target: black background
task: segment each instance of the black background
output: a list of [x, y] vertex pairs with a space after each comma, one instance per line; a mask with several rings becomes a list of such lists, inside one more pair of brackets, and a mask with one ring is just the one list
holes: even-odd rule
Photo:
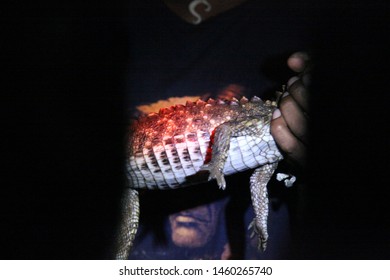
[[[1, 259], [110, 259], [110, 250], [117, 220], [119, 197], [124, 180], [122, 169], [124, 129], [123, 107], [128, 41], [126, 34], [127, 4], [123, 1], [110, 1], [110, 5], [93, 3], [74, 4], [28, 5], [15, 1], [13, 9], [2, 16], [1, 24], [5, 33], [1, 45], [1, 66], [5, 71], [1, 102], [1, 213]], [[388, 100], [386, 78], [388, 74], [387, 46], [385, 40], [388, 4], [383, 1], [366, 3], [323, 4], [334, 9], [335, 13], [325, 15], [313, 37], [313, 57], [315, 64], [312, 83], [311, 144], [306, 188], [302, 190], [307, 202], [298, 229], [297, 257], [304, 259], [389, 259], [389, 243], [388, 168], [389, 150], [387, 114]]]

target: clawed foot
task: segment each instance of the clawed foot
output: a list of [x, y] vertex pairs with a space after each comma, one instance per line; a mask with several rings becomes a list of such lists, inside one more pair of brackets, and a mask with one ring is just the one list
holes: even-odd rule
[[202, 166], [200, 169], [201, 170], [209, 171], [210, 174], [209, 175], [208, 180], [216, 179], [217, 181], [217, 183], [220, 189], [225, 190], [226, 186], [226, 182], [224, 178], [224, 176], [221, 170], [213, 164], [211, 163], [210, 163]]
[[248, 228], [248, 230], [252, 230], [250, 237], [250, 238], [254, 238], [252, 237], [256, 236], [258, 237], [258, 242], [257, 249], [262, 252], [263, 252], [266, 250], [268, 238], [268, 234], [263, 231], [256, 223], [256, 219], [254, 219], [250, 224]]

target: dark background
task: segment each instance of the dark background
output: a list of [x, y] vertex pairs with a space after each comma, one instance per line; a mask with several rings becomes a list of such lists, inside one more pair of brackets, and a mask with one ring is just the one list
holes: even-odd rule
[[389, 97], [386, 91], [386, 80], [389, 74], [388, 57], [388, 44], [383, 39], [388, 27], [385, 15], [389, 10], [389, 5], [384, 2], [356, 1], [345, 6], [335, 5], [335, 9], [343, 8], [336, 18], [331, 18], [323, 32], [318, 32], [315, 38], [316, 65], [313, 73], [312, 126], [312, 146], [308, 170], [309, 180], [307, 192], [308, 200], [307, 219], [304, 226], [309, 236], [303, 235], [303, 244], [308, 243], [304, 257], [325, 258], [372, 259], [389, 258], [389, 235], [390, 223], [389, 194], [387, 176], [389, 153], [388, 101]]
[[6, 90], [2, 92], [5, 101], [1, 103], [2, 138], [6, 143], [1, 147], [6, 157], [2, 156], [2, 186], [1, 237], [1, 257], [8, 259], [98, 259], [110, 257], [108, 249], [113, 243], [120, 192], [123, 185], [123, 148], [124, 138], [123, 101], [123, 89], [127, 42], [123, 19], [126, 14], [124, 3], [119, 1], [111, 1], [103, 5], [82, 2], [78, 4], [57, 2], [50, 5], [16, 3], [15, 14], [6, 14], [2, 20], [7, 34], [1, 45], [6, 49], [2, 53], [2, 66], [6, 71]]
[[[0, 214], [1, 232], [0, 252], [2, 259], [110, 259], [110, 249], [116, 226], [120, 192], [124, 182], [122, 159], [125, 122], [123, 108], [128, 41], [126, 30], [127, 4], [123, 1], [115, 1], [102, 5], [95, 3], [35, 5], [16, 2], [13, 10], [1, 15], [1, 25], [5, 33], [1, 45], [1, 66], [5, 71], [1, 102], [1, 210]], [[305, 200], [302, 217], [296, 228], [298, 258], [331, 259], [389, 259], [390, 235], [388, 196], [388, 167], [389, 151], [387, 109], [388, 46], [385, 42], [388, 18], [388, 4], [383, 1], [338, 4], [322, 3], [328, 12], [318, 24], [318, 31], [313, 36], [313, 59], [315, 63], [312, 82], [311, 143], [307, 176], [307, 187], [301, 190]]]

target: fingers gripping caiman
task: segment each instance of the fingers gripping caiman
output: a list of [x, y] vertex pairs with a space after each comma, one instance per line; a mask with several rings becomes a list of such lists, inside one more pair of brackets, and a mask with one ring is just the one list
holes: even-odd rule
[[215, 179], [220, 188], [225, 189], [226, 185], [224, 175], [232, 174], [249, 169], [255, 169], [250, 181], [251, 194], [255, 217], [251, 225], [258, 238], [258, 245], [259, 249], [265, 250], [268, 237], [267, 229], [268, 203], [267, 184], [282, 157], [270, 133], [270, 123], [276, 104], [269, 101], [263, 102], [260, 98], [254, 97], [250, 101], [244, 97], [240, 101], [236, 100], [228, 102], [216, 100], [189, 102], [185, 105], [173, 106], [141, 118], [130, 126], [127, 151], [127, 174], [130, 189], [125, 196], [122, 223], [118, 240], [117, 259], [127, 258], [134, 240], [138, 224], [139, 213], [137, 189], [173, 189], [203, 182], [208, 178], [204, 176], [205, 170], [209, 172], [208, 180]]

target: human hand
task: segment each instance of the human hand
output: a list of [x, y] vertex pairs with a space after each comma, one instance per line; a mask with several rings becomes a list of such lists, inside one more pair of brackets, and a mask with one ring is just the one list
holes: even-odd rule
[[285, 159], [290, 163], [302, 167], [305, 165], [307, 144], [307, 135], [308, 113], [309, 108], [308, 99], [308, 92], [306, 86], [308, 78], [306, 73], [309, 59], [307, 53], [297, 52], [290, 56], [287, 62], [288, 66], [299, 75], [290, 78], [287, 84], [287, 92], [283, 95], [279, 105], [279, 109], [275, 110], [271, 124], [271, 133], [280, 149], [284, 152]]

